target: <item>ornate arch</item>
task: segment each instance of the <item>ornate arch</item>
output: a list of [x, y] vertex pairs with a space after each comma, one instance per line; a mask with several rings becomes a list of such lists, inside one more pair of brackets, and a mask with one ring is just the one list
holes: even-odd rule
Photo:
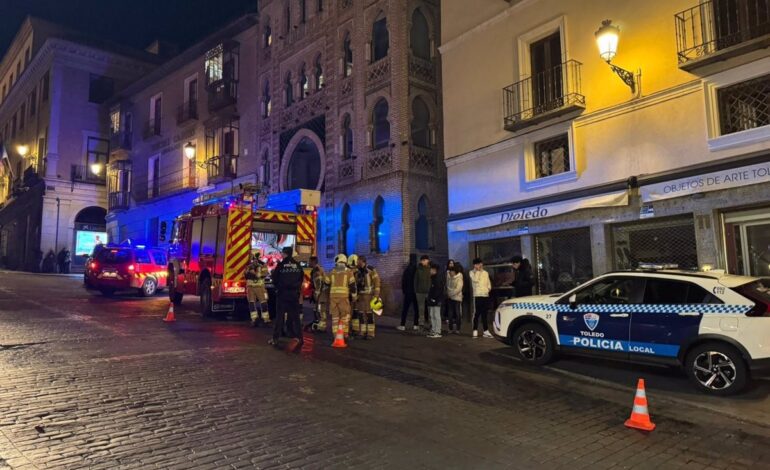
[[300, 129], [291, 139], [287, 145], [281, 160], [279, 187], [281, 191], [286, 191], [288, 186], [286, 181], [288, 174], [288, 169], [291, 162], [291, 158], [299, 143], [305, 138], [311, 140], [318, 150], [320, 162], [320, 170], [319, 179], [316, 190], [320, 190], [324, 186], [326, 171], [326, 150], [321, 140], [316, 133], [308, 129]]

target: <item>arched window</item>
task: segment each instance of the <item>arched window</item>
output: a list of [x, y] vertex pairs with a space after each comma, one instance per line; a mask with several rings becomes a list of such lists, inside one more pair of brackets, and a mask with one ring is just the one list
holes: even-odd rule
[[262, 113], [263, 117], [269, 117], [271, 113], [272, 107], [269, 80], [265, 80], [263, 88], [262, 105], [263, 103]]
[[300, 76], [299, 80], [300, 88], [300, 95], [299, 99], [302, 100], [309, 96], [310, 90], [308, 77], [307, 76], [305, 64], [303, 64], [300, 70]]
[[290, 3], [288, 2], [287, 1], [285, 8], [285, 13], [284, 11], [285, 19], [284, 23], [285, 27], [285, 34], [286, 32], [287, 36], [291, 29], [292, 24]]
[[343, 252], [349, 255], [355, 253], [356, 242], [355, 237], [355, 229], [351, 221], [352, 216], [349, 204], [345, 204], [342, 209], [341, 216], [341, 221], [338, 244], [338, 249]]
[[324, 0], [317, 0], [317, 10], [318, 12], [322, 12], [324, 9]]
[[352, 120], [350, 115], [347, 113], [343, 119], [343, 126], [342, 130], [343, 144], [342, 153], [343, 159], [348, 159], [352, 158], [353, 154], [353, 139]]
[[284, 85], [284, 91], [286, 106], [289, 106], [293, 104], [294, 100], [293, 90], [293, 86], [291, 76], [291, 72], [287, 73]]
[[415, 227], [415, 245], [417, 250], [428, 250], [432, 249], [431, 244], [431, 232], [429, 208], [427, 197], [423, 194], [418, 201], [417, 208], [418, 218], [417, 216]]
[[385, 201], [380, 195], [375, 200], [373, 208], [373, 219], [371, 227], [371, 251], [378, 253], [385, 253], [389, 251], [389, 225], [384, 215]]
[[272, 44], [272, 29], [269, 23], [269, 19], [265, 20], [265, 24], [263, 36], [263, 47], [267, 48], [271, 46]]
[[431, 148], [430, 113], [429, 108], [422, 98], [416, 97], [412, 104], [411, 136], [413, 145], [424, 148]]
[[389, 41], [389, 33], [387, 27], [387, 20], [385, 16], [380, 17], [374, 22], [372, 32], [372, 62], [375, 62], [386, 57], [388, 55]]
[[265, 149], [263, 153], [260, 171], [261, 175], [260, 182], [264, 188], [270, 188], [270, 180], [271, 176], [270, 172], [269, 151], [268, 149]]
[[323, 87], [324, 83], [324, 76], [323, 69], [321, 61], [321, 57], [320, 55], [316, 58], [315, 65], [315, 70], [314, 74], [315, 84], [315, 89], [320, 91]]
[[344, 75], [346, 77], [352, 76], [353, 66], [353, 52], [352, 50], [350, 34], [348, 33], [345, 37], [343, 44]]
[[410, 43], [412, 54], [417, 57], [427, 60], [431, 60], [431, 47], [430, 32], [427, 20], [419, 9], [415, 9], [412, 16], [412, 21], [410, 35]]
[[300, 18], [300, 22], [304, 24], [306, 22], [307, 16], [306, 0], [299, 0]]
[[373, 139], [372, 144], [373, 148], [378, 149], [387, 146], [390, 142], [390, 124], [388, 119], [389, 109], [388, 103], [385, 99], [381, 99], [374, 105], [373, 116]]

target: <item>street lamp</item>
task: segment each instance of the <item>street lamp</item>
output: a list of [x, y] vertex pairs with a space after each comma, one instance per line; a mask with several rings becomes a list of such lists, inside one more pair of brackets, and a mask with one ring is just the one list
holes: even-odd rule
[[196, 153], [196, 149], [195, 145], [191, 142], [187, 142], [184, 147], [184, 153], [187, 159], [191, 161], [195, 159]]
[[636, 80], [633, 73], [611, 63], [617, 53], [620, 29], [612, 23], [610, 19], [602, 21], [602, 25], [595, 33], [597, 44], [599, 51], [600, 57], [607, 62], [613, 72], [618, 75], [625, 84], [630, 87], [632, 93], [636, 93], [637, 85]]

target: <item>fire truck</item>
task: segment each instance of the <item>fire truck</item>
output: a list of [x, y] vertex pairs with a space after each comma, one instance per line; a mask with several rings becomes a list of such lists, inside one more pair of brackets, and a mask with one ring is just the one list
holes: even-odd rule
[[[295, 258], [306, 266], [310, 257], [316, 255], [317, 209], [320, 199], [319, 191], [299, 190], [282, 193], [268, 199], [267, 208], [258, 208], [255, 195], [247, 189], [238, 194], [226, 194], [218, 197], [212, 196], [197, 203], [190, 212], [177, 218], [174, 225], [174, 238], [169, 251], [168, 276], [168, 289], [170, 300], [176, 305], [180, 304], [185, 295], [199, 296], [201, 313], [206, 316], [233, 311], [238, 303], [246, 301], [246, 287], [245, 272], [251, 257], [252, 250], [259, 250], [270, 271], [277, 265], [284, 247], [293, 247]], [[271, 199], [280, 202], [281, 210], [273, 210], [270, 203]]]

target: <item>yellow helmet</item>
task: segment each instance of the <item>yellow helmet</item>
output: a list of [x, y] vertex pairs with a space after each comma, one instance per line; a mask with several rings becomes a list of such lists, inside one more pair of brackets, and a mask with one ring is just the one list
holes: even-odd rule
[[383, 302], [381, 298], [379, 297], [374, 297], [370, 302], [370, 306], [373, 312], [378, 315], [382, 315], [383, 311]]
[[348, 260], [346, 255], [344, 254], [338, 254], [335, 258], [334, 260], [335, 264], [347, 264], [347, 262]]
[[352, 254], [347, 258], [348, 263], [348, 267], [353, 268], [357, 267], [358, 257], [356, 254]]

